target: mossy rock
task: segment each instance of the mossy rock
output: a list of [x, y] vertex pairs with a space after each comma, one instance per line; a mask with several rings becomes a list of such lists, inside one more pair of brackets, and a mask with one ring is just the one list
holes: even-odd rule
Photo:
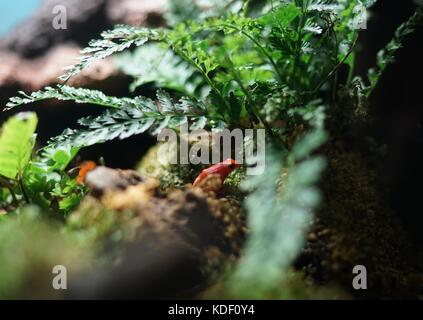
[[184, 165], [176, 164], [170, 164], [170, 159], [162, 159], [158, 160], [158, 152], [161, 145], [159, 144], [151, 148], [142, 159], [137, 167], [137, 171], [146, 176], [160, 181], [161, 190], [166, 190], [173, 188], [183, 187], [186, 183], [192, 183], [203, 167], [189, 164]]
[[[199, 165], [187, 164], [183, 165], [179, 164], [170, 164], [168, 159], [162, 159], [158, 162], [158, 151], [160, 147], [160, 144], [152, 147], [141, 160], [137, 167], [137, 171], [146, 176], [160, 181], [161, 190], [167, 190], [171, 188], [179, 188], [193, 182], [200, 172], [208, 166], [206, 165]], [[234, 194], [240, 193], [240, 185], [242, 180], [245, 176], [246, 168], [241, 168], [231, 173], [224, 182], [225, 190]]]

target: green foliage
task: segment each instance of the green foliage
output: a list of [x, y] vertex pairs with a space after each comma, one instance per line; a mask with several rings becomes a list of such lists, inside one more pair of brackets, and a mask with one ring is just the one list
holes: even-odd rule
[[130, 99], [123, 99], [107, 96], [100, 91], [81, 88], [75, 88], [64, 85], [63, 86], [51, 87], [47, 87], [43, 90], [34, 92], [29, 95], [23, 92], [20, 92], [21, 96], [12, 97], [7, 105], [8, 109], [11, 109], [20, 106], [40, 101], [51, 99], [55, 99], [65, 101], [73, 101], [77, 103], [93, 104], [113, 108], [118, 108], [126, 104], [132, 103]]
[[187, 63], [167, 48], [154, 43], [152, 43], [137, 49], [134, 53], [126, 52], [116, 57], [116, 61], [119, 68], [126, 74], [131, 76], [135, 79], [129, 88], [133, 91], [144, 84], [150, 83], [154, 83], [156, 87], [174, 90], [178, 91], [186, 95], [193, 95], [197, 88], [195, 79], [193, 78], [195, 70]]
[[[295, 1], [273, 1], [250, 16], [251, 3], [238, 1], [228, 3], [220, 1], [206, 9], [199, 4], [194, 4], [190, 20], [185, 16], [179, 16], [181, 22], [169, 29], [155, 29], [137, 28], [121, 25], [102, 34], [102, 39], [94, 41], [83, 52], [80, 63], [70, 67], [69, 72], [64, 75], [64, 80], [78, 73], [92, 62], [124, 50], [132, 46], [139, 47], [134, 54], [126, 53], [118, 57], [118, 63], [124, 72], [136, 78], [130, 89], [152, 82], [158, 87], [174, 90], [188, 97], [183, 100], [203, 105], [201, 112], [192, 112], [177, 102], [173, 111], [162, 112], [152, 101], [144, 97], [128, 98], [109, 97], [98, 91], [59, 86], [16, 98], [12, 98], [8, 106], [12, 107], [52, 98], [99, 105], [120, 110], [108, 110], [100, 117], [79, 120], [84, 129], [68, 130], [51, 142], [55, 147], [67, 140], [66, 147], [78, 148], [118, 138], [122, 139], [149, 130], [155, 133], [169, 124], [178, 124], [184, 121], [197, 122], [201, 128], [206, 125], [221, 127], [223, 122], [229, 127], [251, 128], [256, 123], [269, 130], [281, 119], [290, 123], [279, 131], [282, 141], [289, 138], [289, 126], [305, 123], [300, 118], [292, 116], [299, 107], [308, 105], [320, 97], [322, 91], [336, 91], [340, 85], [353, 86], [352, 77], [344, 84], [338, 83], [337, 73], [340, 66], [347, 63], [352, 76], [354, 64], [354, 50], [358, 34], [353, 25], [359, 14], [356, 9], [361, 1], [333, 1], [299, 0]], [[388, 50], [379, 55], [378, 70], [370, 75], [372, 87], [376, 84], [377, 78], [398, 48], [403, 36], [411, 31], [418, 20], [416, 16], [398, 31]], [[181, 4], [173, 1], [171, 7], [175, 18]], [[365, 1], [365, 5], [369, 6], [375, 1]]]
[[138, 28], [118, 25], [112, 30], [106, 31], [102, 33], [102, 40], [94, 40], [90, 42], [88, 47], [82, 50], [82, 55], [79, 59], [78, 63], [67, 68], [68, 72], [60, 78], [61, 80], [66, 81], [71, 77], [77, 74], [84, 69], [88, 67], [95, 61], [101, 60], [109, 56], [127, 49], [133, 45], [139, 46], [150, 40], [158, 40], [162, 37], [159, 31], [143, 28]]
[[77, 152], [77, 148], [66, 149], [62, 147], [54, 151], [50, 150], [49, 157], [43, 162], [37, 162], [31, 159], [35, 142], [35, 131], [38, 120], [35, 113], [19, 113], [8, 120], [3, 126], [0, 138], [0, 208], [14, 207], [19, 206], [21, 200], [29, 203], [33, 203], [47, 210], [55, 210], [66, 214], [76, 207], [85, 192], [85, 187], [76, 184], [75, 180], [70, 178], [64, 171]]
[[29, 161], [35, 141], [34, 135], [38, 120], [35, 113], [20, 113], [7, 121], [2, 128], [0, 139], [0, 175], [10, 179], [16, 179], [19, 174], [20, 177]]
[[417, 27], [423, 25], [423, 9], [419, 8], [414, 15], [410, 17], [407, 21], [399, 26], [395, 33], [394, 37], [388, 44], [385, 48], [380, 51], [377, 56], [377, 63], [376, 67], [369, 70], [368, 74], [368, 78], [370, 83], [368, 87], [365, 88], [365, 94], [368, 98], [376, 87], [383, 73], [389, 65], [395, 61], [395, 56], [398, 50], [402, 48], [402, 42], [404, 41], [405, 37], [414, 32]]
[[157, 93], [157, 98], [160, 104], [158, 107], [153, 100], [140, 96], [133, 99], [125, 99], [125, 103], [117, 104], [118, 109], [113, 109], [109, 110], [97, 117], [89, 117], [78, 120], [83, 129], [67, 129], [59, 136], [50, 140], [49, 144], [46, 149], [48, 152], [43, 154], [48, 158], [52, 150], [64, 148], [81, 148], [111, 140], [118, 138], [123, 139], [145, 132], [149, 130], [154, 133], [159, 133], [164, 127], [177, 128], [182, 124], [190, 121], [190, 126], [199, 129], [203, 128], [208, 124], [223, 123], [218, 117], [214, 118], [204, 104], [194, 99], [186, 98], [182, 98], [175, 104], [171, 98], [165, 91], [159, 90]]
[[[353, 9], [360, 1], [324, 1], [273, 1], [270, 6], [262, 7], [262, 13], [249, 17], [250, 2], [233, 1], [229, 4], [219, 0], [210, 10], [198, 8], [205, 16], [182, 22], [170, 29], [155, 29], [135, 28], [121, 25], [102, 34], [102, 39], [91, 42], [79, 64], [72, 66], [64, 79], [76, 74], [92, 62], [133, 46], [140, 47], [133, 55], [126, 53], [118, 58], [118, 63], [127, 74], [136, 77], [131, 89], [153, 81], [157, 87], [175, 90], [190, 97], [185, 99], [200, 99], [201, 103], [209, 107], [200, 122], [221, 126], [220, 119], [230, 127], [250, 128], [255, 122], [269, 130], [278, 119], [288, 118], [287, 111], [302, 105], [307, 105], [318, 97], [320, 90], [334, 79], [338, 68], [348, 60], [354, 49], [356, 32], [351, 25], [357, 14]], [[112, 138], [123, 138], [146, 131], [152, 127], [164, 127], [168, 117], [163, 117], [159, 109], [153, 109], [147, 98], [139, 97], [133, 99], [108, 97], [99, 92], [64, 87], [52, 88], [11, 100], [9, 107], [49, 98], [55, 98], [119, 108], [119, 111], [108, 111], [97, 119], [88, 119], [95, 123], [88, 127], [93, 133], [84, 132], [81, 137], [80, 130], [65, 131], [62, 138], [54, 139], [61, 142], [70, 137], [77, 147], [103, 142]], [[106, 123], [108, 118], [115, 119], [103, 130], [97, 125]], [[189, 120], [197, 121], [198, 115], [189, 113], [185, 115]], [[146, 107], [154, 111], [144, 112]], [[87, 120], [81, 120], [81, 124], [87, 124]], [[337, 84], [332, 81], [332, 85], [335, 89]], [[153, 43], [143, 46], [148, 41]]]
[[[314, 185], [319, 179], [325, 164], [323, 157], [304, 158], [300, 157], [309, 153], [293, 151], [287, 158], [291, 165], [283, 162], [286, 155], [278, 151], [272, 151], [267, 153], [266, 171], [263, 175], [247, 179], [243, 185], [246, 190], [253, 191], [245, 203], [249, 212], [248, 220], [251, 232], [244, 251], [244, 255], [235, 273], [230, 280], [230, 286], [236, 296], [244, 298], [262, 298], [279, 287], [287, 270], [303, 245], [305, 234], [312, 222], [312, 213], [319, 203], [320, 199], [319, 191]], [[314, 150], [316, 145], [312, 143], [311, 139], [303, 138], [294, 148], [309, 151]]]
[[23, 176], [24, 185], [29, 202], [36, 204], [41, 208], [47, 211], [51, 211], [54, 213], [60, 212], [63, 216], [67, 214], [77, 207], [83, 197], [86, 193], [86, 186], [76, 183], [75, 179], [70, 177], [64, 170], [61, 171], [48, 166], [46, 163], [38, 162], [32, 162], [28, 167]]
[[286, 280], [285, 275], [292, 262], [300, 250], [305, 240], [304, 235], [312, 223], [313, 211], [320, 204], [320, 192], [316, 187], [326, 163], [325, 159], [321, 156], [313, 155], [316, 150], [324, 144], [328, 137], [324, 129], [324, 121], [321, 108], [312, 105], [297, 110], [301, 117], [309, 123], [312, 129], [308, 133], [304, 134], [295, 142], [290, 151], [282, 150], [276, 145], [269, 145], [266, 154], [266, 166], [263, 175], [248, 177], [241, 186], [250, 193], [245, 202], [248, 212], [248, 224], [251, 231], [245, 248], [244, 255], [229, 282], [229, 286], [235, 296], [241, 298], [263, 298], [278, 290], [282, 281]]

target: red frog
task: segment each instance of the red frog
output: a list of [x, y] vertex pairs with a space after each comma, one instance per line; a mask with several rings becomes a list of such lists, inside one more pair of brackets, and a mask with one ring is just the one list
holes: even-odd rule
[[194, 187], [197, 186], [205, 179], [209, 176], [213, 174], [215, 175], [219, 175], [222, 183], [224, 182], [224, 181], [231, 172], [240, 167], [240, 165], [236, 160], [232, 159], [228, 159], [224, 161], [214, 165], [208, 168], [203, 170], [195, 180], [193, 184]]
[[85, 182], [85, 178], [88, 172], [89, 172], [95, 169], [97, 165], [96, 164], [94, 161], [85, 161], [79, 167], [79, 173], [77, 178], [76, 181], [77, 184], [82, 184]]

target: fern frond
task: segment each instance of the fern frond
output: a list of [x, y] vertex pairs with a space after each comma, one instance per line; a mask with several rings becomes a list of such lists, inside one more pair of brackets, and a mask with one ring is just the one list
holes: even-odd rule
[[21, 91], [19, 96], [10, 98], [9, 103], [5, 106], [9, 109], [39, 101], [51, 99], [56, 99], [64, 101], [73, 101], [77, 103], [82, 103], [98, 105], [113, 108], [119, 108], [125, 105], [132, 103], [132, 99], [126, 98], [119, 98], [105, 95], [103, 92], [97, 90], [93, 90], [82, 88], [76, 88], [68, 86], [59, 86], [55, 87], [47, 87], [42, 90], [34, 92], [29, 95]]
[[134, 82], [130, 86], [130, 90], [133, 91], [140, 86], [149, 83], [154, 83], [157, 87], [176, 90], [182, 93], [192, 95], [199, 82], [192, 78], [196, 70], [189, 64], [176, 55], [170, 50], [155, 43], [151, 43], [136, 49], [133, 53], [128, 52], [118, 55], [115, 60], [119, 68], [126, 74], [134, 78]]
[[38, 120], [35, 113], [21, 113], [12, 117], [3, 125], [0, 137], [0, 175], [10, 179], [15, 179], [18, 175], [21, 176], [24, 169], [30, 159], [33, 147], [35, 142], [34, 135]]
[[307, 6], [307, 11], [316, 11], [321, 13], [322, 12], [330, 14], [337, 14], [342, 7], [342, 5], [332, 3], [328, 3], [328, 1], [313, 1]]
[[83, 55], [79, 58], [79, 62], [76, 64], [66, 68], [67, 73], [60, 77], [61, 80], [66, 81], [73, 76], [77, 74], [82, 70], [86, 68], [95, 61], [101, 60], [109, 56], [127, 49], [133, 45], [140, 46], [150, 40], [160, 40], [163, 32], [159, 30], [144, 28], [139, 28], [123, 25], [118, 25], [112, 30], [106, 31], [101, 34], [102, 39], [98, 40], [94, 40], [89, 43], [89, 46], [81, 51]]
[[[242, 259], [232, 279], [231, 287], [238, 297], [243, 297], [250, 292], [255, 292], [258, 297], [267, 295], [263, 290], [272, 290], [278, 287], [284, 275], [302, 247], [305, 238], [304, 234], [312, 222], [312, 212], [320, 202], [320, 195], [315, 185], [318, 180], [325, 165], [324, 159], [320, 157], [308, 158], [302, 158], [291, 152], [285, 167], [283, 159], [288, 156], [283, 152], [272, 150], [266, 153], [266, 166], [265, 171], [262, 175], [249, 178], [244, 184], [244, 188], [253, 191], [247, 198], [245, 203], [249, 213], [248, 217], [250, 233]], [[307, 156], [315, 147], [314, 142], [303, 140], [298, 144], [309, 144], [301, 146], [301, 150], [307, 150]]]
[[81, 148], [100, 143], [116, 139], [124, 139], [149, 131], [153, 134], [158, 134], [164, 127], [177, 128], [180, 124], [188, 122], [199, 129], [204, 127], [209, 124], [220, 123], [220, 119], [214, 119], [208, 115], [208, 111], [205, 105], [194, 99], [183, 97], [178, 103], [174, 103], [170, 97], [165, 91], [160, 90], [157, 92], [158, 106], [153, 100], [141, 96], [131, 99], [131, 103], [122, 105], [120, 109], [109, 109], [99, 116], [82, 118], [78, 123], [83, 127], [80, 129], [67, 129], [60, 135], [50, 140], [44, 155], [55, 153], [51, 151], [60, 148]]
[[418, 26], [423, 25], [423, 9], [419, 7], [415, 14], [410, 17], [409, 20], [399, 26], [395, 33], [394, 38], [389, 42], [387, 46], [378, 53], [376, 67], [369, 70], [368, 74], [368, 78], [370, 82], [369, 87], [365, 91], [368, 98], [374, 90], [377, 85], [379, 81], [381, 76], [388, 66], [395, 61], [395, 56], [398, 50], [402, 48], [402, 43], [407, 35], [413, 33]]

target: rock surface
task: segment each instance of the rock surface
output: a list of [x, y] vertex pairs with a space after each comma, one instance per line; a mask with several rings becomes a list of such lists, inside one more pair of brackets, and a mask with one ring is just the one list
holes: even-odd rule
[[[93, 193], [82, 202], [81, 208], [70, 216], [69, 224], [73, 230], [79, 229], [83, 232], [101, 232], [101, 239], [106, 239], [109, 227], [111, 235], [120, 230], [121, 238], [131, 240], [126, 252], [122, 258], [122, 263], [116, 268], [105, 270], [98, 275], [86, 275], [96, 280], [90, 282], [90, 289], [82, 282], [72, 294], [74, 297], [109, 298], [160, 297], [181, 297], [182, 293], [204, 284], [207, 275], [216, 272], [239, 256], [246, 232], [245, 215], [239, 202], [229, 195], [219, 196], [212, 192], [206, 193], [199, 188], [193, 188], [187, 185], [184, 189], [161, 191], [157, 180], [143, 177], [133, 171], [98, 167], [87, 175], [87, 183]], [[113, 222], [105, 225], [103, 219], [109, 215]], [[156, 293], [158, 287], [161, 291]]]

